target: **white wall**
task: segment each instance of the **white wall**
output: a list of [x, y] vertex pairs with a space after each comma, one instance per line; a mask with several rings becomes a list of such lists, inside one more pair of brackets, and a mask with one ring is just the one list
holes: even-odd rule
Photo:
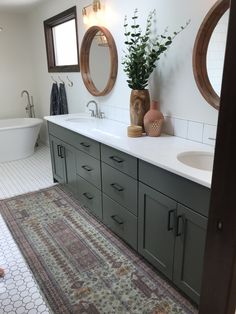
[[[117, 81], [113, 89], [110, 94], [104, 97], [99, 97], [96, 99], [108, 118], [129, 122], [129, 99], [130, 91], [126, 83], [126, 77], [123, 71], [121, 63], [124, 48], [123, 21], [125, 14], [131, 17], [135, 8], [139, 9], [140, 22], [144, 29], [149, 10], [157, 9], [157, 27], [160, 32], [168, 25], [170, 33], [176, 30], [189, 19], [191, 19], [191, 23], [185, 31], [178, 36], [168, 52], [160, 61], [157, 69], [152, 76], [150, 83], [150, 88], [152, 97], [160, 100], [162, 112], [167, 115], [216, 125], [218, 116], [217, 111], [207, 104], [200, 94], [195, 83], [192, 70], [192, 51], [195, 37], [199, 27], [203, 19], [207, 12], [214, 3], [214, 0], [177, 0], [156, 0], [140, 1], [100, 0], [110, 11], [110, 18], [105, 24], [109, 29], [113, 35], [117, 46], [119, 59], [119, 65]], [[37, 88], [37, 105], [40, 116], [49, 115], [49, 104], [51, 84], [52, 83], [50, 75], [47, 71], [46, 53], [43, 26], [43, 20], [48, 18], [74, 5], [77, 5], [78, 17], [79, 45], [81, 43], [85, 30], [82, 20], [81, 12], [83, 6], [88, 5], [91, 1], [82, 0], [78, 1], [74, 0], [49, 0], [30, 13], [29, 27], [31, 30], [32, 40], [32, 44], [34, 55], [34, 77]], [[80, 73], [70, 73], [69, 76], [73, 81], [75, 85], [71, 88], [67, 87], [67, 93], [70, 113], [85, 111], [85, 106], [88, 101], [94, 98], [86, 89], [83, 84]], [[61, 74], [61, 77], [65, 79], [67, 74]], [[43, 137], [47, 136], [45, 131]]]
[[0, 26], [4, 29], [0, 34], [0, 118], [23, 117], [25, 116], [26, 99], [20, 96], [22, 90], [27, 89], [33, 95], [33, 76], [31, 54], [31, 44], [29, 40], [28, 26], [25, 15], [18, 13], [14, 14], [5, 12], [0, 12]]

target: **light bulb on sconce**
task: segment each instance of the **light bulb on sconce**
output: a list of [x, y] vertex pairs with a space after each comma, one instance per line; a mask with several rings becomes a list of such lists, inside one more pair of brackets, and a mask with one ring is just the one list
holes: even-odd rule
[[93, 7], [93, 11], [95, 12], [99, 12], [97, 11], [101, 10], [101, 5], [100, 0], [94, 0], [92, 5]]
[[90, 24], [89, 23], [89, 19], [87, 13], [86, 8], [83, 8], [82, 13], [83, 19], [83, 23], [86, 25]]
[[[86, 6], [82, 8], [83, 23], [90, 26], [100, 24], [102, 20], [102, 18], [101, 5], [100, 0], [93, 0], [92, 4]], [[92, 10], [90, 9], [91, 7], [92, 9]]]

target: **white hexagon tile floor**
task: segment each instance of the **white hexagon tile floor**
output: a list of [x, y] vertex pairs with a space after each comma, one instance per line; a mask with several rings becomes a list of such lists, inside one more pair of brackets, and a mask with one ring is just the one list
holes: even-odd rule
[[35, 280], [30, 270], [16, 244], [12, 236], [1, 215], [0, 216], [0, 266], [6, 270], [6, 274], [4, 278], [0, 278], [0, 314], [10, 313], [11, 314], [47, 314], [52, 313], [46, 304]]

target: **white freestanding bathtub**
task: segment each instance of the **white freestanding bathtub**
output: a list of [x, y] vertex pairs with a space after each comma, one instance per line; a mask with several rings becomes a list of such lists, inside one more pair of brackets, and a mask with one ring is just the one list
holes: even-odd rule
[[43, 121], [42, 119], [32, 118], [18, 118], [14, 119], [0, 119], [0, 162], [4, 162], [9, 161], [26, 158], [34, 153], [34, 149], [41, 125]]

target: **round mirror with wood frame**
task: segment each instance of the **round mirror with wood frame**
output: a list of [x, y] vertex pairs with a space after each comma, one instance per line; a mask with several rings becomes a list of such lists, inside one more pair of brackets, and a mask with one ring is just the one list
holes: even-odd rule
[[[83, 82], [90, 93], [95, 96], [103, 96], [108, 94], [112, 89], [115, 83], [117, 75], [118, 63], [118, 59], [116, 46], [113, 37], [109, 31], [104, 27], [97, 26], [93, 26], [88, 29], [83, 38], [80, 53], [80, 65]], [[110, 62], [110, 67], [108, 75], [108, 79], [103, 89], [99, 90], [94, 82], [93, 78], [91, 74], [90, 63], [90, 50], [94, 39], [97, 34], [102, 34], [106, 39], [106, 46], [109, 48], [110, 60], [107, 61]]]
[[213, 88], [208, 76], [207, 67], [207, 52], [210, 39], [215, 28], [221, 18], [229, 7], [229, 0], [218, 0], [215, 4], [210, 10], [204, 19], [201, 25], [196, 38], [193, 51], [193, 69], [195, 80], [200, 91], [202, 95], [208, 103], [216, 109], [219, 110], [219, 106], [220, 100], [219, 96]]

